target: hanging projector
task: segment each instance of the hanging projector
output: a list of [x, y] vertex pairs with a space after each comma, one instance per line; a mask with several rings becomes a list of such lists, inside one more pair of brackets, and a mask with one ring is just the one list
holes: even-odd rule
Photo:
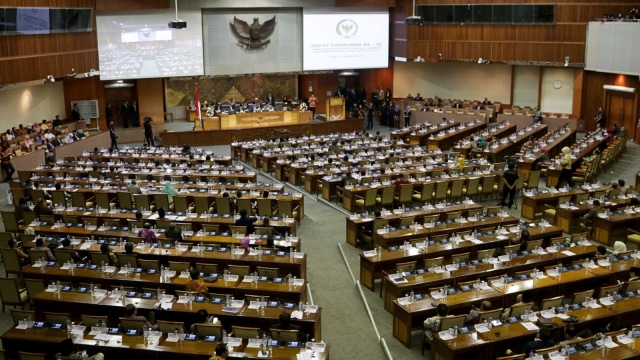
[[168, 23], [168, 27], [174, 29], [182, 29], [187, 28], [187, 22], [179, 19], [175, 19]]
[[187, 22], [182, 20], [178, 18], [178, 13], [177, 0], [175, 0], [175, 19], [168, 23], [168, 27], [174, 29], [182, 29], [187, 28]]
[[405, 19], [405, 24], [410, 25], [423, 25], [423, 20], [421, 16], [410, 16]]

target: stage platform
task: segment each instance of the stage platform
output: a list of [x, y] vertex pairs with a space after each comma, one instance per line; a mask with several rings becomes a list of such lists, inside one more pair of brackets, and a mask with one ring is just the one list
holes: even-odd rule
[[185, 144], [192, 146], [225, 145], [236, 141], [240, 142], [261, 139], [278, 138], [283, 136], [292, 137], [303, 135], [341, 133], [357, 131], [362, 131], [364, 127], [364, 121], [361, 119], [344, 120], [327, 122], [316, 120], [310, 123], [272, 126], [243, 128], [220, 130], [190, 131], [166, 131], [160, 134], [163, 146], [181, 146]]

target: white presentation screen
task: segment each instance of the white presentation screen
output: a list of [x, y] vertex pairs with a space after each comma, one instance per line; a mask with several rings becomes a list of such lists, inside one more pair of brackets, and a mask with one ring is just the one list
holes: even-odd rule
[[389, 54], [389, 17], [388, 10], [370, 10], [344, 11], [336, 12], [336, 9], [304, 9], [303, 16], [303, 67], [304, 71], [315, 70], [354, 69], [367, 68], [388, 68]]
[[188, 23], [186, 29], [172, 29], [168, 27], [168, 23], [175, 18], [175, 13], [168, 11], [146, 11], [142, 13], [129, 13], [122, 15], [101, 14], [96, 17], [99, 52], [100, 80], [167, 77], [195, 76], [204, 74], [202, 34], [202, 17], [199, 11], [180, 11], [179, 17]]
[[585, 50], [585, 56], [586, 60], [585, 69], [594, 71], [612, 73], [619, 73], [633, 75], [640, 75], [640, 63], [638, 59], [640, 56], [640, 47], [634, 45], [640, 37], [640, 26], [634, 22], [589, 22], [587, 30], [587, 36]]

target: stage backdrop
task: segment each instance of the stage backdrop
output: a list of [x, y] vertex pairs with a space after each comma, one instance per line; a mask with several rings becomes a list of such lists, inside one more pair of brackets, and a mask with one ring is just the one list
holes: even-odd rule
[[[302, 18], [301, 9], [287, 8], [257, 8], [255, 9], [203, 9], [204, 59], [206, 75], [245, 74], [302, 71]], [[275, 16], [275, 27], [272, 33], [267, 37], [260, 39], [263, 44], [268, 39], [269, 43], [262, 47], [249, 48], [239, 43], [239, 38], [231, 31], [230, 24], [234, 22], [234, 16], [252, 26], [256, 17], [262, 26]]]

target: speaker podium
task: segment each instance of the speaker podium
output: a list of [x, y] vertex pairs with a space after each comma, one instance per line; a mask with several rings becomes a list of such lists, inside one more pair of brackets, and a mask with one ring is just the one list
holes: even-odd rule
[[326, 108], [327, 112], [326, 121], [338, 121], [346, 119], [345, 114], [345, 99], [341, 97], [331, 97], [326, 100]]

